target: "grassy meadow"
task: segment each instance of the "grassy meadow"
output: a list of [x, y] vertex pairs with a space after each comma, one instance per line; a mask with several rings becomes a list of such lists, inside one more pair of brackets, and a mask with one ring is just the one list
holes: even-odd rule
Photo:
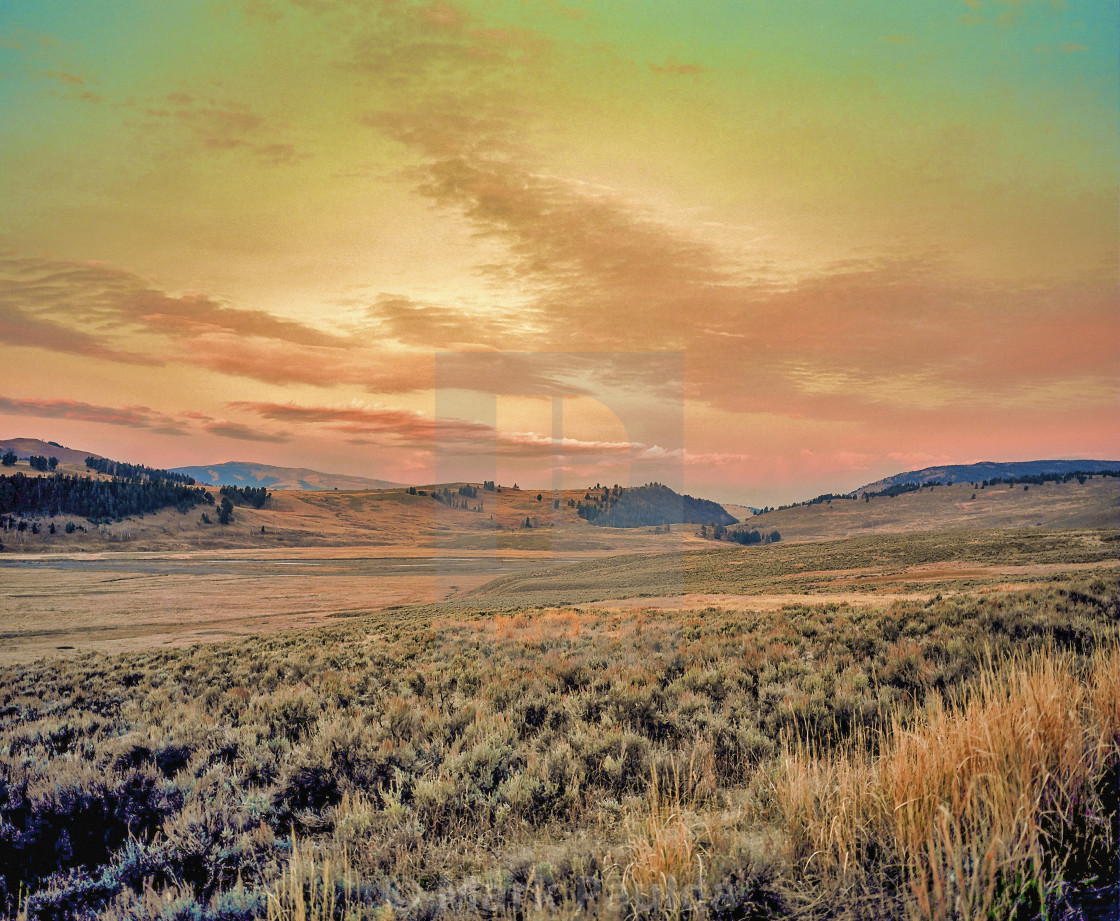
[[277, 919], [378, 918], [1107, 918], [1116, 906], [1120, 767], [1120, 602], [1115, 531], [1021, 529], [890, 535], [751, 548], [703, 544], [695, 553], [644, 553], [506, 575], [452, 600], [345, 615], [317, 628], [179, 648], [44, 659], [0, 669], [0, 907], [11, 918]]

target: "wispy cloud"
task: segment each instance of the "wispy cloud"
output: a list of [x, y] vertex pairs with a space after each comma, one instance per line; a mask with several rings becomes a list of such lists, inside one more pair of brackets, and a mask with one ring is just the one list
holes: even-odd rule
[[659, 75], [682, 76], [695, 75], [704, 73], [706, 69], [702, 65], [694, 64], [684, 64], [671, 59], [662, 64], [653, 63], [651, 62], [647, 65], [652, 72]]
[[379, 391], [402, 392], [431, 386], [431, 355], [396, 355], [386, 350], [371, 329], [333, 332], [259, 310], [241, 308], [202, 294], [167, 294], [133, 273], [101, 263], [82, 263], [23, 256], [0, 252], [0, 340], [14, 346], [25, 346], [131, 364], [159, 364], [184, 363], [276, 384], [299, 382], [324, 386], [351, 383]]
[[203, 426], [205, 432], [223, 437], [247, 441], [273, 443], [283, 443], [291, 440], [291, 435], [281, 432], [270, 432], [254, 429], [243, 424], [225, 421], [215, 421]]
[[679, 450], [631, 441], [613, 441], [567, 437], [555, 438], [549, 433], [499, 430], [490, 425], [451, 418], [433, 418], [420, 413], [398, 409], [357, 406], [316, 406], [245, 401], [236, 401], [229, 404], [230, 409], [251, 414], [284, 426], [312, 426], [344, 434], [368, 444], [394, 445], [408, 448], [451, 450], [458, 456], [493, 454], [509, 458], [552, 456], [559, 462], [575, 458], [608, 457], [629, 459], [642, 462], [663, 461], [679, 454]]
[[14, 415], [97, 423], [147, 429], [163, 434], [186, 435], [191, 432], [182, 417], [159, 412], [145, 406], [135, 405], [120, 407], [101, 406], [79, 401], [65, 400], [17, 399], [0, 396], [0, 413]]
[[[687, 398], [732, 411], [760, 411], [778, 406], [793, 414], [876, 423], [898, 412], [942, 411], [966, 401], [983, 400], [991, 409], [1018, 407], [1021, 388], [1034, 381], [1096, 381], [1111, 372], [1120, 323], [1108, 281], [1019, 289], [959, 275], [934, 253], [917, 258], [883, 257], [839, 265], [780, 285], [751, 273], [711, 242], [669, 224], [619, 195], [538, 171], [532, 150], [509, 143], [510, 132], [498, 116], [441, 118], [445, 101], [369, 120], [426, 158], [416, 190], [445, 208], [456, 209], [478, 234], [504, 244], [508, 261], [479, 269], [524, 291], [527, 321], [552, 351], [623, 340], [636, 351], [681, 350], [687, 356]], [[455, 335], [463, 335], [466, 319], [433, 313]], [[992, 335], [998, 335], [1003, 347], [992, 349]]]
[[384, 408], [314, 406], [247, 401], [233, 401], [228, 406], [239, 411], [251, 413], [268, 420], [286, 425], [317, 425], [350, 435], [378, 435], [399, 443], [421, 443], [431, 446], [437, 438], [460, 441], [493, 436], [494, 430], [490, 426], [458, 420], [438, 421], [419, 413], [402, 409]]

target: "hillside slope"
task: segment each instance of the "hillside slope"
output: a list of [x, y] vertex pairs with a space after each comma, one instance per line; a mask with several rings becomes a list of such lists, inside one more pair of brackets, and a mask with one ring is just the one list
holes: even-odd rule
[[893, 497], [845, 498], [765, 512], [744, 520], [743, 527], [779, 531], [784, 541], [833, 539], [873, 533], [894, 533], [963, 528], [1091, 528], [1120, 529], [1120, 479], [1100, 476], [1085, 481], [1024, 486], [999, 485], [975, 489], [967, 482], [946, 486], [928, 487]]
[[715, 524], [729, 525], [738, 522], [722, 506], [712, 501], [679, 494], [662, 484], [651, 483], [643, 486], [612, 491], [604, 489], [599, 495], [589, 490], [580, 510], [580, 516], [595, 525], [603, 527], [626, 528], [656, 526], [680, 523]]
[[11, 449], [21, 460], [33, 456], [57, 457], [60, 463], [80, 465], [84, 467], [85, 458], [90, 456], [97, 457], [102, 457], [92, 452], [67, 447], [55, 443], [32, 438], [13, 438], [0, 440], [0, 455]]
[[981, 462], [965, 465], [942, 465], [896, 474], [866, 485], [854, 491], [859, 496], [907, 483], [925, 484], [935, 482], [947, 484], [981, 482], [994, 479], [1004, 479], [1055, 473], [1064, 474], [1120, 469], [1120, 461], [1082, 459], [1078, 460], [1044, 460], [1021, 462]]
[[197, 466], [186, 466], [173, 468], [173, 472], [182, 473], [193, 478], [199, 483], [212, 486], [234, 485], [283, 490], [366, 490], [398, 487], [404, 484], [379, 479], [328, 473], [305, 468], [292, 468], [249, 462], [226, 462], [220, 464]]

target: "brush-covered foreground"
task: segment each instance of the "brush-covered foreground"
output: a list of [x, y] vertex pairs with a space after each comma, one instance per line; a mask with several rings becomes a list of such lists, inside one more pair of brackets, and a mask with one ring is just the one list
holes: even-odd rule
[[[567, 605], [500, 613], [456, 603], [408, 608], [348, 620], [334, 628], [155, 653], [97, 656], [0, 670], [0, 905], [7, 916], [24, 918], [277, 919], [532, 917], [880, 918], [1105, 917], [1117, 898], [1117, 795], [1120, 758], [1120, 607], [1114, 569], [1047, 575], [1017, 589], [987, 583], [920, 600], [873, 596], [858, 603], [806, 603], [768, 611], [716, 608], [614, 611]], [[701, 562], [713, 571], [758, 558], [742, 552]], [[840, 563], [868, 562], [858, 547], [834, 547]], [[1069, 553], [1067, 541], [1026, 556]], [[902, 551], [884, 544], [887, 562]]]

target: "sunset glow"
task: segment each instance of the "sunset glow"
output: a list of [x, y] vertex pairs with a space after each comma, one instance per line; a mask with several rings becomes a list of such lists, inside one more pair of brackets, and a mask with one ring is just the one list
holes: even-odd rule
[[37, 437], [155, 467], [248, 460], [423, 484], [454, 471], [547, 487], [554, 457], [566, 485], [662, 477], [695, 495], [762, 506], [855, 487], [887, 474], [939, 463], [1120, 455], [1120, 63], [1120, 4], [1048, 0], [827, 4], [805, 0], [556, 3], [549, 0], [212, 0], [178, 3], [38, 1], [0, 6], [0, 437]]

